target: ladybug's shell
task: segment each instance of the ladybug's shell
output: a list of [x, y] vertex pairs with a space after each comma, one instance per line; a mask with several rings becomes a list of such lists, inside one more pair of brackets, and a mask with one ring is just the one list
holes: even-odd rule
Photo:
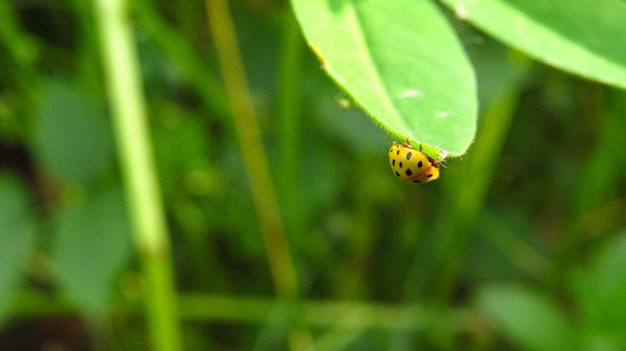
[[439, 178], [439, 164], [433, 159], [421, 151], [416, 149], [407, 143], [396, 143], [394, 142], [389, 151], [389, 159], [392, 170], [398, 179], [406, 182], [415, 183], [426, 183], [435, 180]]

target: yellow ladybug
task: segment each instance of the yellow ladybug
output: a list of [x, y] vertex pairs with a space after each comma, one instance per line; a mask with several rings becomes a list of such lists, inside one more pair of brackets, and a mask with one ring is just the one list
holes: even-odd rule
[[411, 183], [426, 183], [438, 179], [440, 171], [438, 162], [421, 151], [421, 144], [419, 150], [410, 145], [408, 141], [404, 143], [400, 143], [394, 142], [389, 151], [389, 159], [392, 170], [399, 180]]

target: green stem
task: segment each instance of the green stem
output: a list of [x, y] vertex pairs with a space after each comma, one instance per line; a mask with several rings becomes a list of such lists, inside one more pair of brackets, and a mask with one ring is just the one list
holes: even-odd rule
[[437, 268], [439, 266], [437, 290], [433, 296], [448, 298], [452, 294], [453, 283], [461, 266], [466, 248], [474, 232], [473, 228], [483, 209], [489, 187], [495, 171], [496, 162], [502, 148], [504, 139], [508, 132], [519, 96], [520, 90], [519, 84], [513, 84], [497, 98], [492, 103], [483, 116], [483, 121], [472, 150], [467, 157], [467, 162], [462, 186], [456, 188], [456, 192], [451, 196], [454, 207], [449, 219], [450, 226], [442, 240], [437, 253]]
[[[260, 224], [274, 285], [278, 295], [288, 301], [296, 301], [299, 295], [296, 271], [285, 233], [264, 147], [261, 138], [261, 132], [249, 89], [230, 11], [226, 0], [206, 0], [207, 12], [224, 78], [225, 85], [234, 123], [252, 190], [255, 207]], [[314, 349], [310, 333], [306, 329], [292, 328], [287, 336], [291, 350], [310, 350]]]
[[[580, 175], [576, 193], [573, 199], [571, 212], [574, 219], [567, 228], [559, 245], [559, 251], [568, 257], [569, 262], [575, 262], [578, 258], [576, 249], [582, 248], [587, 241], [608, 231], [601, 226], [595, 225], [586, 231], [581, 226], [582, 222], [580, 219], [597, 209], [618, 198], [614, 188], [624, 176], [622, 166], [619, 161], [625, 146], [623, 132], [626, 125], [626, 96], [623, 90], [615, 90], [603, 87], [594, 86], [591, 91], [586, 88], [584, 100], [590, 107], [587, 113], [592, 118], [597, 116], [598, 129], [595, 138], [597, 140], [589, 154]], [[610, 223], [604, 221], [598, 223]]]
[[[369, 301], [327, 301], [303, 300], [296, 306], [287, 305], [284, 301], [262, 297], [222, 295], [218, 294], [183, 294], [179, 296], [180, 318], [188, 322], [231, 324], [236, 325], [260, 325], [271, 324], [284, 325], [286, 321], [296, 320], [302, 325], [317, 328], [327, 329], [318, 342], [337, 332], [350, 330], [365, 333], [372, 328], [386, 330], [426, 331], [436, 326], [447, 325], [451, 327], [453, 332], [465, 334], [478, 331], [484, 332], [487, 325], [483, 315], [471, 309], [457, 308], [445, 310], [434, 309], [422, 304], [407, 304], [373, 303]], [[60, 298], [55, 298], [41, 292], [32, 290], [24, 290], [18, 295], [13, 307], [12, 315], [18, 317], [69, 315], [77, 313], [76, 307]], [[128, 318], [136, 313], [131, 306], [121, 306], [112, 313]], [[277, 312], [286, 310], [290, 313], [277, 314], [281, 317], [276, 319]]]
[[299, 198], [299, 182], [300, 176], [298, 172], [299, 167], [298, 163], [300, 159], [298, 155], [301, 150], [300, 139], [300, 102], [301, 62], [304, 51], [303, 41], [298, 24], [292, 12], [287, 10], [284, 17], [281, 46], [278, 100], [278, 115], [280, 122], [280, 128], [278, 134], [278, 140], [280, 159], [279, 186], [287, 227], [292, 239], [302, 238], [303, 224]]
[[114, 129], [130, 210], [135, 240], [145, 272], [148, 286], [145, 290], [152, 350], [167, 351], [182, 350], [176, 305], [176, 296], [170, 252], [170, 247], [162, 203], [157, 182], [147, 123], [146, 109], [141, 87], [138, 61], [124, 0], [94, 0], [97, 24], [99, 29], [105, 77], [113, 116]]
[[249, 179], [251, 184], [255, 206], [268, 256], [270, 268], [277, 292], [282, 297], [292, 298], [296, 296], [298, 292], [296, 273], [286, 239], [273, 184], [271, 178], [265, 151], [261, 138], [261, 133], [247, 83], [235, 33], [227, 3], [223, 0], [207, 0], [206, 4], [209, 21], [212, 27], [216, 47], [223, 73], [225, 85], [234, 123]]

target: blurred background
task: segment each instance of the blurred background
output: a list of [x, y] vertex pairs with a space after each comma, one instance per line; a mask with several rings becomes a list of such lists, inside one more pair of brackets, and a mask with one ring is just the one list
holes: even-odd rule
[[[391, 141], [324, 73], [318, 60], [306, 46], [285, 0], [238, 0], [229, 2], [251, 96], [264, 147], [242, 141], [231, 113], [205, 2], [194, 0], [176, 2], [135, 0], [130, 8], [159, 183], [164, 203], [172, 251], [171, 265], [175, 280], [184, 350], [506, 350], [626, 350], [626, 222], [626, 100], [624, 92], [581, 79], [532, 61], [450, 17], [475, 67], [480, 95], [480, 121], [475, 143], [463, 158], [447, 159], [439, 180], [419, 187], [397, 181], [390, 171], [387, 154]], [[141, 256], [134, 247], [108, 102], [93, 3], [80, 0], [0, 0], [0, 350], [150, 350], [150, 322], [143, 311], [146, 289]], [[277, 202], [280, 228], [263, 229], [246, 159], [242, 155], [242, 146], [263, 155], [254, 159], [268, 164]], [[295, 272], [297, 286], [283, 292], [268, 262], [286, 262]]]

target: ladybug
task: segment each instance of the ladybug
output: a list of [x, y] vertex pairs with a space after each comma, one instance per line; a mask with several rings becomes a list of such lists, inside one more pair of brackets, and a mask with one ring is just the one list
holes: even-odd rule
[[410, 145], [407, 138], [407, 142], [401, 143], [393, 142], [389, 152], [389, 159], [392, 170], [399, 180], [411, 183], [426, 183], [438, 179], [440, 171], [438, 162], [431, 157], [422, 152], [421, 143], [419, 150]]

